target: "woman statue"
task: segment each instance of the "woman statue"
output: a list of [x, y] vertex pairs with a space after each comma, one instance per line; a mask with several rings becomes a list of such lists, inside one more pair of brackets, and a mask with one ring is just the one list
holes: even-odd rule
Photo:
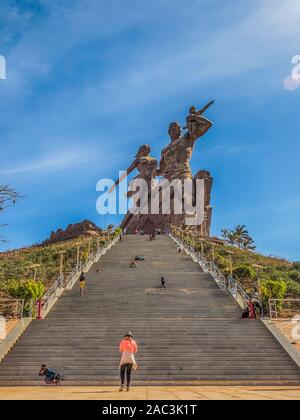
[[[137, 169], [139, 173], [133, 180], [138, 179], [142, 179], [146, 181], [150, 192], [153, 187], [153, 181], [155, 177], [158, 163], [156, 159], [150, 156], [151, 149], [149, 145], [145, 144], [139, 147], [139, 149], [136, 155], [134, 160], [128, 168], [123, 174], [115, 183], [108, 192], [112, 192], [116, 186], [120, 183], [132, 172]], [[129, 199], [134, 193], [134, 191], [128, 191], [127, 196]]]
[[[151, 192], [155, 185], [154, 181], [155, 179], [158, 163], [156, 159], [150, 156], [151, 149], [149, 145], [145, 144], [140, 147], [136, 155], [134, 160], [128, 168], [109, 190], [109, 192], [112, 192], [116, 186], [120, 183], [132, 172], [137, 169], [139, 173], [132, 181], [134, 185], [134, 180], [141, 179], [147, 183], [148, 187], [148, 202], [150, 206]], [[138, 229], [143, 229], [145, 233], [154, 230], [148, 214], [139, 215], [128, 212], [125, 216], [121, 224], [122, 229], [126, 230], [126, 233], [134, 233]], [[131, 182], [129, 185], [129, 190], [127, 193], [128, 198], [132, 197], [136, 192], [130, 189]]]

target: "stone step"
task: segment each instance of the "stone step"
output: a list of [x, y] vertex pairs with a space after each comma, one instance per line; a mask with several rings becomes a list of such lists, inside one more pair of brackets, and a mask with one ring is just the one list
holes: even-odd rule
[[[135, 371], [134, 375], [140, 380], [148, 381], [170, 379], [178, 379], [186, 381], [199, 380], [210, 380], [214, 379], [225, 380], [245, 380], [246, 378], [253, 381], [258, 380], [262, 381], [266, 379], [285, 380], [299, 380], [300, 378], [299, 374], [279, 374], [275, 373], [261, 374], [254, 374], [250, 371], [242, 373], [234, 372], [211, 372], [196, 374], [194, 373], [190, 374], [178, 371], [173, 373], [160, 373], [156, 374], [152, 372], [138, 375]], [[82, 373], [76, 373], [65, 378], [67, 380], [89, 381], [89, 380], [101, 382], [107, 379], [117, 378], [119, 377], [118, 370], [110, 375], [103, 373], [89, 375]], [[13, 380], [17, 381], [21, 376], [17, 375], [10, 375], [8, 376], [0, 376], [0, 383], [4, 383], [6, 381]], [[23, 380], [37, 380], [35, 375]]]
[[[237, 364], [256, 363], [280, 363], [280, 365], [286, 364], [291, 365], [290, 360], [286, 360], [286, 354], [284, 353], [270, 355], [270, 357], [267, 357], [262, 354], [257, 354], [256, 356], [248, 357], [243, 355], [239, 356], [233, 356], [229, 354], [225, 354], [221, 359], [219, 352], [211, 356], [206, 355], [208, 354], [201, 354], [201, 358], [195, 357], [195, 354], [187, 354], [186, 357], [182, 357], [178, 356], [176, 359], [180, 364], [184, 363], [203, 364], [208, 363], [219, 364], [236, 362]], [[47, 360], [51, 361], [60, 359], [65, 363], [80, 363], [81, 359], [84, 362], [92, 360], [91, 361], [98, 363], [105, 361], [108, 363], [113, 363], [120, 360], [120, 355], [104, 355], [94, 352], [93, 354], [83, 355], [79, 359], [77, 355], [73, 353], [69, 354], [63, 353], [56, 355], [51, 354], [47, 355]], [[2, 362], [0, 368], [6, 365], [15, 363], [16, 365], [22, 363], [33, 364], [35, 365], [40, 363], [42, 356], [28, 353], [23, 356], [22, 354], [10, 354]], [[145, 357], [137, 354], [137, 358], [143, 362], [147, 362], [148, 363], [153, 362], [156, 364], [161, 362], [165, 364], [169, 360], [169, 355], [165, 354], [162, 355], [158, 354], [150, 354]]]
[[[134, 371], [134, 377], [138, 380], [151, 380], [158, 379], [162, 380], [170, 378], [174, 379], [191, 380], [196, 380], [221, 379], [225, 380], [230, 379], [244, 379], [248, 376], [250, 380], [263, 380], [267, 378], [270, 379], [295, 380], [300, 379], [299, 374], [288, 373], [280, 370], [276, 373], [271, 371], [262, 373], [257, 371], [253, 372], [249, 371], [232, 371], [219, 369], [218, 371], [208, 370], [199, 371], [196, 375], [193, 371], [185, 371], [175, 370], [157, 371], [149, 369], [149, 370], [140, 374]], [[84, 374], [80, 371], [75, 371], [71, 374], [61, 372], [66, 380], [74, 380], [77, 378], [79, 381], [84, 380], [100, 380], [119, 378], [118, 370], [116, 370], [111, 374], [104, 372], [88, 372]], [[22, 373], [16, 375], [12, 374], [6, 375], [0, 375], [0, 383], [9, 380], [17, 380], [21, 377]], [[26, 374], [26, 380], [30, 379], [34, 381], [38, 375], [38, 372], [34, 375]]]
[[[47, 359], [49, 366], [55, 362], [57, 368], [71, 370], [78, 368], [93, 371], [93, 369], [111, 371], [113, 366], [118, 366], [120, 358], [111, 359], [107, 360], [106, 358], [100, 359], [86, 359], [78, 361], [78, 359], [50, 358]], [[138, 359], [139, 365], [144, 370], [156, 368], [164, 370], [173, 369], [177, 369], [182, 370], [191, 369], [191, 360], [186, 360], [188, 361], [177, 359], [171, 361], [160, 359]], [[246, 368], [243, 361], [237, 362], [234, 363], [234, 369], [241, 370], [251, 367], [267, 370], [273, 369], [277, 367], [283, 370], [295, 370], [295, 367], [284, 361], [267, 361], [254, 360], [252, 361], [247, 361]], [[0, 367], [0, 373], [7, 372], [13, 372], [17, 367], [18, 373], [36, 371], [39, 366], [38, 360], [35, 364], [32, 360], [27, 363], [25, 359], [24, 363], [14, 361], [14, 363], [4, 364]], [[233, 360], [220, 362], [219, 360], [213, 360], [212, 359], [197, 363], [193, 360], [193, 369], [207, 369], [210, 362], [213, 362], [213, 368], [216, 369], [232, 369], [233, 364]], [[172, 367], [175, 361], [176, 366]]]
[[[157, 386], [213, 386], [211, 385], [220, 386], [295, 386], [299, 386], [299, 379], [294, 380], [292, 379], [287, 380], [271, 378], [271, 379], [256, 380], [252, 379], [249, 383], [249, 379], [217, 379], [195, 380], [184, 379], [180, 380], [176, 379], [140, 380], [134, 380], [134, 386]], [[76, 379], [74, 380], [66, 380], [62, 382], [62, 386], [114, 386], [118, 389], [120, 381], [119, 379], [103, 379], [100, 381], [95, 381], [91, 379], [85, 381]], [[11, 386], [15, 387], [18, 386], [22, 387], [31, 386], [43, 386], [44, 382], [40, 379], [34, 380], [28, 380], [18, 379], [14, 381], [8, 380], [0, 382], [0, 386]]]
[[[45, 319], [33, 321], [0, 365], [0, 385], [12, 386], [23, 385], [37, 386], [44, 383], [37, 375], [40, 366], [43, 362], [65, 374], [64, 385], [119, 385], [118, 367], [120, 359], [118, 344], [126, 330], [131, 329], [138, 342], [139, 350], [136, 358], [140, 368], [133, 374], [134, 385], [242, 384], [247, 385], [261, 384], [300, 385], [300, 370], [261, 322], [241, 319], [241, 310], [229, 294], [219, 288], [210, 275], [206, 273], [184, 253], [178, 254], [175, 244], [168, 237], [160, 236], [151, 243], [146, 237], [126, 236], [122, 242], [117, 244], [92, 267], [87, 275], [86, 295], [79, 297], [78, 284], [70, 291], [65, 292]], [[138, 263], [138, 269], [129, 269], [129, 260], [138, 254], [147, 256], [146, 261]], [[162, 274], [167, 279], [169, 286], [166, 290], [160, 290], [160, 278]]]

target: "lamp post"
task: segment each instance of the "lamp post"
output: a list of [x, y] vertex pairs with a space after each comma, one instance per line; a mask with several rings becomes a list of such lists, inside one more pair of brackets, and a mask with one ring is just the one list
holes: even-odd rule
[[[37, 271], [38, 268], [41, 267], [41, 264], [33, 264], [28, 267], [31, 269], [33, 269], [33, 280], [36, 281]], [[37, 300], [38, 308], [38, 314], [37, 318], [40, 319], [42, 319], [41, 315], [42, 311], [42, 298], [41, 298]]]
[[233, 275], [233, 266], [232, 255], [235, 253], [232, 251], [226, 250], [228, 251], [226, 251], [229, 256], [230, 268], [230, 274], [232, 278]]
[[197, 236], [197, 227], [195, 224], [193, 231], [194, 230], [193, 234], [194, 236], [195, 242], [196, 244]]
[[207, 214], [205, 211], [204, 216], [204, 236], [208, 236], [207, 233]]
[[59, 251], [60, 257], [60, 276], [64, 275], [63, 274], [63, 270], [64, 254], [67, 252], [65, 251]]
[[29, 268], [35, 270], [33, 271], [34, 273], [33, 280], [36, 281], [37, 270], [40, 266], [41, 268], [41, 264], [33, 264], [29, 266]]
[[78, 241], [75, 245], [77, 246], [76, 257], [76, 263], [77, 269], [78, 269], [80, 261], [80, 247], [81, 243], [79, 242]]
[[203, 258], [204, 256], [204, 242], [202, 238], [201, 240], [201, 252]]
[[211, 241], [212, 255], [212, 260], [214, 263], [215, 259], [215, 255], [214, 248], [215, 244], [212, 242]]
[[259, 273], [260, 270], [264, 268], [262, 265], [256, 264], [252, 264], [252, 267], [256, 269], [256, 273], [257, 287], [258, 294], [261, 299], [261, 283]]

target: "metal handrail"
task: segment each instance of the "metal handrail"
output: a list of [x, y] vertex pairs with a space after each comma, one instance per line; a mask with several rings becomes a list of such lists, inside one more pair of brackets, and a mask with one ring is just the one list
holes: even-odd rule
[[212, 275], [217, 283], [222, 287], [220, 288], [227, 288], [227, 280], [226, 278], [217, 266], [214, 261], [210, 261], [208, 262], [209, 266], [209, 270]]
[[177, 245], [183, 248], [188, 255], [190, 255], [193, 260], [199, 263], [204, 272], [209, 272], [220, 288], [225, 289], [226, 287], [226, 279], [214, 263], [207, 261], [203, 255], [198, 251], [194, 250], [196, 249], [190, 245], [186, 245], [184, 241], [180, 238], [178, 238], [170, 232], [169, 237], [175, 241]]
[[0, 298], [0, 307], [3, 303], [4, 306], [11, 306], [15, 304], [17, 304], [18, 308], [17, 309], [19, 315], [21, 319], [23, 318], [24, 306], [25, 300], [23, 299], [4, 298]]
[[81, 262], [79, 262], [70, 273], [69, 271], [69, 274], [68, 274], [64, 283], [65, 286], [67, 286], [73, 278], [78, 272], [82, 270], [81, 267]]
[[59, 288], [60, 290], [63, 286], [63, 275], [59, 275], [57, 279], [53, 284], [45, 293], [41, 299], [42, 307], [44, 311], [47, 307], [49, 302], [53, 295], [57, 295], [56, 294], [58, 291]]
[[[274, 318], [273, 317], [273, 314], [275, 314], [275, 318], [278, 318], [278, 314], [279, 310], [277, 304], [279, 302], [300, 302], [300, 299], [294, 298], [296, 299], [290, 298], [269, 298], [268, 302], [269, 306], [269, 311], [270, 319]], [[273, 310], [273, 306], [274, 304], [274, 308]]]
[[229, 278], [228, 279], [227, 290], [229, 290], [233, 297], [237, 300], [238, 296], [240, 296], [243, 301], [244, 305], [248, 305], [248, 304], [251, 300], [250, 296], [249, 296], [239, 283], [240, 282], [236, 281], [231, 275], [227, 277]]
[[9, 298], [0, 298], [0, 304], [2, 303], [6, 303], [6, 302], [10, 303], [11, 301], [11, 303], [16, 302], [20, 302], [24, 300], [25, 299]]
[[275, 301], [299, 301], [300, 303], [300, 299], [294, 298], [271, 298], [268, 300]]
[[48, 299], [52, 294], [56, 292], [57, 289], [62, 287], [63, 285], [63, 275], [59, 275], [57, 279], [52, 285], [45, 293], [43, 297], [43, 299], [44, 301]]
[[176, 237], [171, 231], [168, 236], [179, 246], [183, 248], [187, 254], [189, 254], [192, 258], [195, 257], [197, 261], [203, 270], [210, 273], [215, 281], [221, 289], [227, 290], [234, 298], [237, 302], [239, 300], [239, 296], [242, 300], [244, 305], [247, 305], [250, 300], [249, 296], [238, 282], [230, 275], [227, 279], [225, 276], [220, 270], [217, 266], [214, 261], [208, 261], [200, 252], [195, 250], [191, 245], [185, 243], [185, 241], [180, 238]]
[[73, 281], [75, 276], [79, 276], [82, 270], [89, 269], [91, 263], [92, 264], [95, 261], [102, 255], [104, 255], [107, 250], [119, 240], [119, 236], [113, 239], [109, 239], [105, 247], [100, 247], [95, 251], [90, 254], [88, 258], [84, 263], [80, 261], [67, 276], [65, 282], [63, 274], [60, 274], [56, 280], [52, 285], [45, 293], [41, 299], [42, 305], [43, 310], [47, 308], [48, 305], [51, 298], [63, 289], [64, 289]]

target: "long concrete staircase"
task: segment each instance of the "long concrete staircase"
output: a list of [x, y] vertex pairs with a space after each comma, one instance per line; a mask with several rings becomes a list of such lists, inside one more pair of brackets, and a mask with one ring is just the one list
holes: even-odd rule
[[[0, 365], [0, 385], [41, 385], [41, 380], [37, 375], [40, 365], [45, 363], [63, 373], [66, 385], [110, 385], [119, 383], [118, 368], [120, 358], [118, 344], [127, 330], [131, 330], [139, 346], [137, 357], [139, 368], [134, 374], [134, 385], [199, 384], [270, 384], [291, 385], [300, 384], [300, 370], [261, 322], [241, 319], [241, 311], [229, 294], [218, 288], [211, 276], [202, 272], [198, 265], [183, 253], [179, 255], [173, 242], [167, 236], [158, 236], [155, 241], [149, 241], [148, 237], [127, 235], [91, 268], [87, 276], [86, 294], [80, 298], [77, 283], [71, 291], [65, 292], [45, 319], [33, 321]], [[138, 263], [137, 269], [129, 269], [129, 260], [136, 255], [146, 255], [146, 261]], [[167, 279], [169, 287], [162, 290], [159, 283], [161, 274]]]

